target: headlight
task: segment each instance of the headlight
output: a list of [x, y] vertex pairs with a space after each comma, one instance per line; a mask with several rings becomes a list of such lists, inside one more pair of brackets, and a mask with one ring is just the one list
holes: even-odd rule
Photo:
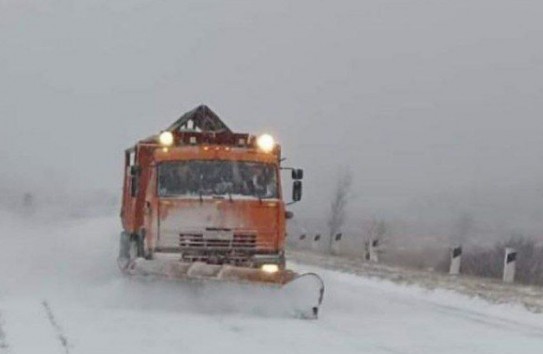
[[263, 151], [268, 153], [269, 152], [273, 151], [275, 144], [274, 138], [271, 135], [267, 134], [263, 134], [258, 137], [256, 142], [258, 147], [259, 148]]
[[174, 137], [172, 133], [168, 131], [163, 131], [159, 136], [159, 141], [162, 146], [169, 146], [173, 145], [174, 139]]
[[275, 272], [279, 271], [279, 266], [276, 264], [265, 264], [261, 266], [261, 270], [267, 273], [271, 274], [272, 273], [277, 273]]

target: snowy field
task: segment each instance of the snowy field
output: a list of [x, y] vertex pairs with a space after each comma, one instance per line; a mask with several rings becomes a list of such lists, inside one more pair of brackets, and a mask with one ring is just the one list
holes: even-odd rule
[[[449, 291], [432, 291], [296, 264], [296, 269], [317, 271], [324, 277], [327, 289], [320, 319], [316, 321], [299, 320], [274, 311], [272, 304], [266, 308], [265, 303], [273, 300], [269, 293], [232, 286], [196, 286], [165, 281], [129, 279], [119, 275], [115, 263], [119, 223], [116, 217], [63, 220], [53, 217], [36, 216], [29, 222], [5, 212], [0, 215], [2, 239], [0, 270], [0, 353], [161, 353], [414, 353], [541, 353], [543, 349], [543, 315], [534, 314], [515, 306], [489, 304], [481, 300], [474, 300]], [[243, 295], [253, 295], [265, 301], [251, 300]]]

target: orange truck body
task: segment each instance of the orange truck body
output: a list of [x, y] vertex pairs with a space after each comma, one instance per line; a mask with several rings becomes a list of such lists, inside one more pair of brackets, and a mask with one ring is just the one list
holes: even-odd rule
[[[271, 152], [264, 152], [259, 149], [254, 136], [226, 131], [172, 131], [175, 143], [171, 146], [163, 147], [157, 135], [141, 141], [126, 151], [124, 167], [124, 182], [121, 215], [124, 232], [140, 240], [140, 255], [150, 260], [158, 253], [178, 253], [183, 261], [233, 265], [254, 268], [270, 262], [284, 269], [284, 252], [286, 232], [286, 212], [282, 194], [280, 173], [281, 151], [277, 144]], [[262, 164], [275, 175], [276, 192], [272, 198], [224, 194], [220, 195], [197, 195], [165, 196], [160, 194], [161, 166], [170, 163], [188, 163], [193, 162], [216, 161], [238, 163]], [[192, 112], [201, 116], [212, 115], [218, 119], [207, 107], [201, 106]]]

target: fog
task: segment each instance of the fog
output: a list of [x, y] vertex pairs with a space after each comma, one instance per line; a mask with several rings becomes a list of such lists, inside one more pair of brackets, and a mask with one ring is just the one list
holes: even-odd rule
[[452, 222], [466, 212], [493, 230], [520, 230], [535, 236], [542, 235], [543, 219], [543, 46], [543, 3], [536, 1], [477, 0], [473, 1], [394, 1], [390, 0], [344, 1], [131, 1], [0, 0], [0, 191], [9, 201], [28, 191], [40, 196], [118, 195], [120, 191], [123, 150], [142, 138], [161, 130], [185, 112], [205, 102], [235, 131], [272, 132], [282, 144], [289, 165], [305, 168], [304, 201], [293, 208], [300, 218], [325, 219], [339, 170], [351, 170], [354, 180], [348, 220], [375, 216], [420, 221]]

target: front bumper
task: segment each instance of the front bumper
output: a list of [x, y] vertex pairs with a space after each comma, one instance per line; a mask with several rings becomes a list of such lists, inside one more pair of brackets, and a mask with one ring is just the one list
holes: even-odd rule
[[175, 279], [218, 280], [236, 282], [262, 283], [283, 285], [291, 281], [296, 277], [296, 273], [289, 270], [282, 269], [273, 273], [268, 273], [258, 268], [236, 266], [225, 264], [210, 264], [202, 262], [188, 262], [180, 261], [172, 257], [165, 257], [165, 255], [161, 255], [152, 260], [147, 260], [140, 258], [135, 260], [128, 270], [129, 274], [152, 275]]

